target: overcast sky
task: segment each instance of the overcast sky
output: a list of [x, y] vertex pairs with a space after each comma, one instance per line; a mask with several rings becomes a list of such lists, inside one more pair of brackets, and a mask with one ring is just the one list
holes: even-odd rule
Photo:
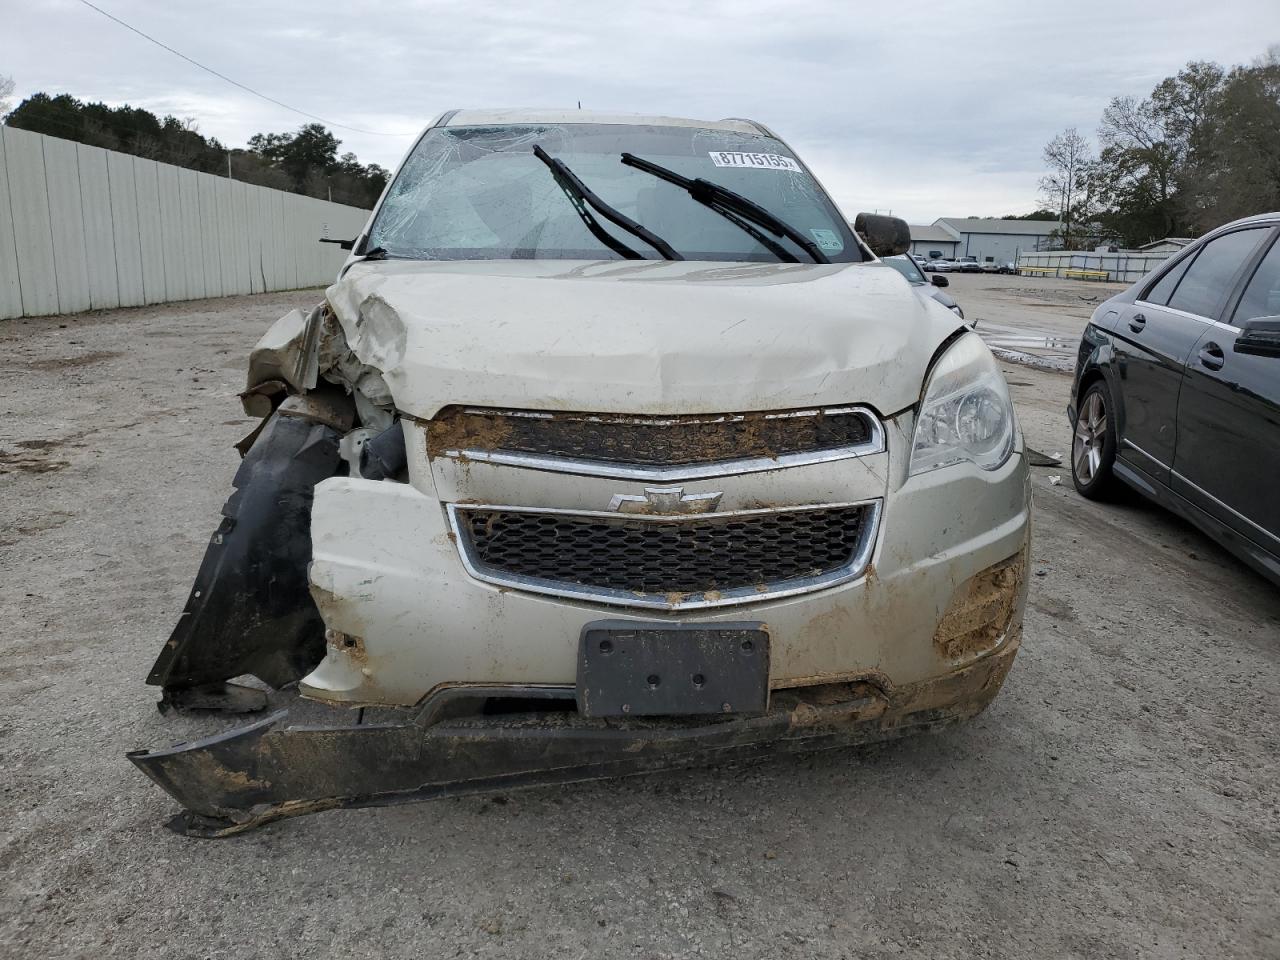
[[[555, 0], [383, 3], [277, 0], [95, 0], [97, 5], [214, 69], [301, 110], [324, 117], [359, 158], [393, 167], [422, 126], [444, 109], [471, 106], [566, 106], [711, 118], [746, 116], [770, 124], [808, 161], [848, 215], [879, 208], [921, 223], [943, 216], [998, 215], [1035, 209], [1042, 146], [1055, 132], [1073, 125], [1092, 136], [1102, 109], [1113, 95], [1146, 95], [1154, 84], [1192, 58], [1247, 63], [1280, 38], [1280, 4], [1277, 0], [1197, 2], [1035, 2], [796, 3], [750, 0], [616, 3]], [[194, 118], [202, 132], [239, 147], [255, 132], [294, 129], [306, 119], [217, 80], [72, 0], [0, 0], [0, 73], [14, 77], [16, 100], [35, 91], [60, 92]], [[378, 136], [337, 128], [336, 123], [396, 135]]]

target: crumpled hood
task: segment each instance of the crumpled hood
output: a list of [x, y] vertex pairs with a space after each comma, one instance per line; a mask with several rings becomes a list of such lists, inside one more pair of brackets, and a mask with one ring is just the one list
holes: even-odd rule
[[740, 412], [862, 402], [888, 415], [916, 403], [930, 358], [958, 321], [940, 305], [922, 303], [898, 272], [878, 264], [730, 264], [653, 261], [381, 261], [356, 263], [326, 292], [356, 357], [381, 371], [400, 411], [428, 419], [446, 405], [655, 414]]

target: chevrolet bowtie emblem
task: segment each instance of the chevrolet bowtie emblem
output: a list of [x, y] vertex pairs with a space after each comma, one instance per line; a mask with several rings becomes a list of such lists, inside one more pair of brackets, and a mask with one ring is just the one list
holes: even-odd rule
[[723, 492], [711, 492], [684, 494], [683, 487], [645, 487], [643, 495], [613, 495], [609, 505], [610, 510], [634, 514], [700, 514], [714, 511], [723, 497]]

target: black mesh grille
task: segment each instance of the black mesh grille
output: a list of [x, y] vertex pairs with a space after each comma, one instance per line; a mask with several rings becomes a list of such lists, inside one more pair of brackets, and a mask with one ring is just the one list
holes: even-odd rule
[[858, 550], [868, 507], [857, 506], [724, 517], [696, 517], [673, 522], [480, 509], [459, 511], [459, 526], [472, 558], [482, 571], [641, 594], [699, 593], [772, 585], [796, 578], [830, 573], [850, 565]]
[[775, 458], [788, 454], [818, 452], [865, 443], [872, 435], [867, 415], [860, 412], [816, 412], [785, 416], [759, 414], [649, 418], [568, 414], [545, 417], [454, 409], [433, 420], [428, 437], [433, 455], [448, 449], [497, 451], [643, 466], [673, 466], [752, 458]]

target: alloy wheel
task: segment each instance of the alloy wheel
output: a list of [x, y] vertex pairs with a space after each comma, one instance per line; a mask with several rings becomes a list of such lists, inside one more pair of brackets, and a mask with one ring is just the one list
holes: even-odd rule
[[1088, 484], [1094, 479], [1100, 467], [1107, 429], [1107, 419], [1105, 403], [1100, 391], [1093, 391], [1086, 399], [1079, 414], [1073, 440], [1072, 458], [1077, 478], [1083, 483]]

